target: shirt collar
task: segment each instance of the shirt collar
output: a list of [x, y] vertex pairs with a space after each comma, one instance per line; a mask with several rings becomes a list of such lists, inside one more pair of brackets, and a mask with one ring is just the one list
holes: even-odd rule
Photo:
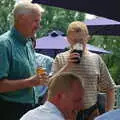
[[55, 105], [48, 101], [46, 101], [44, 105], [44, 107], [50, 108], [51, 112], [54, 112], [60, 116], [64, 119], [65, 119], [61, 112]]

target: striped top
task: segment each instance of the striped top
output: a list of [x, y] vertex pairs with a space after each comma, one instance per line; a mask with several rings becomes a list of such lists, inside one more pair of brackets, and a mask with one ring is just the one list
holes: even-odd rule
[[[98, 88], [101, 92], [106, 92], [107, 90], [112, 89], [115, 87], [115, 84], [111, 77], [109, 72], [104, 62], [101, 57], [97, 54], [89, 52], [85, 52], [87, 53], [84, 53], [80, 61], [82, 61], [78, 64], [74, 64], [74, 66], [68, 71], [71, 72], [72, 72], [78, 75], [82, 78], [84, 79], [82, 80], [84, 87], [85, 91], [84, 102], [85, 109], [89, 108], [90, 107], [96, 103], [97, 99]], [[54, 62], [53, 67], [53, 72], [56, 73], [58, 71], [67, 63], [67, 59], [70, 53], [70, 49], [69, 51], [64, 52], [57, 55]]]

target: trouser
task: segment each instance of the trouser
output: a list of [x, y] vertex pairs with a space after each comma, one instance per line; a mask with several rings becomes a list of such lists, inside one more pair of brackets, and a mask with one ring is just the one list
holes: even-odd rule
[[104, 93], [98, 93], [97, 97], [97, 101], [96, 104], [87, 109], [83, 111], [80, 111], [77, 116], [77, 120], [94, 120], [95, 117], [106, 112], [105, 110], [106, 102], [107, 101], [106, 98], [106, 94]]
[[76, 120], [94, 120], [95, 117], [98, 116], [97, 104], [94, 105], [89, 108], [79, 112], [78, 113]]
[[0, 120], [19, 120], [23, 115], [24, 114], [28, 111], [32, 109], [33, 107], [33, 105], [31, 104], [25, 104], [13, 102], [11, 102], [3, 100], [0, 98]]

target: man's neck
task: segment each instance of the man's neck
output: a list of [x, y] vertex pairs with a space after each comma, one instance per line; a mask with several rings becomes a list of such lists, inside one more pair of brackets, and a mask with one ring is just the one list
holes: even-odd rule
[[26, 30], [25, 32], [22, 26], [18, 24], [14, 24], [14, 26], [25, 38], [29, 38], [28, 37], [26, 34]]

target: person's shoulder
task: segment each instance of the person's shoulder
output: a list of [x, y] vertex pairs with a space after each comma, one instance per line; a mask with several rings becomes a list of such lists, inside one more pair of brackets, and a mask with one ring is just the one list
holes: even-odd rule
[[60, 115], [59, 117], [55, 112], [51, 112], [53, 111], [48, 107], [44, 106], [46, 105], [42, 105], [34, 109], [29, 111], [25, 114], [24, 114], [20, 120], [63, 120], [65, 119], [61, 119]]
[[0, 41], [3, 41], [8, 40], [9, 36], [10, 38], [10, 31], [8, 31], [6, 32], [1, 35], [0, 36]]
[[[40, 108], [39, 109], [40, 105], [39, 107], [33, 109], [29, 111], [22, 116], [20, 120], [39, 120], [36, 118], [38, 118], [40, 114], [39, 110]], [[40, 120], [42, 120], [41, 118]]]
[[49, 102], [46, 102], [42, 105], [41, 105], [38, 107], [32, 110], [31, 110], [25, 114], [24, 114], [20, 120], [64, 120], [63, 117], [62, 117], [58, 114], [57, 113], [55, 109], [53, 109], [54, 107], [52, 106], [54, 105]]
[[6, 46], [6, 47], [11, 43], [10, 32], [11, 31], [9, 31], [1, 35], [0, 36], [0, 45]]
[[42, 55], [45, 59], [49, 60], [53, 60], [53, 58], [49, 56], [41, 54], [41, 57]]
[[71, 50], [67, 50], [69, 51], [62, 52], [57, 54], [56, 57], [61, 56], [65, 56], [69, 55]]
[[117, 110], [112, 110], [101, 115], [96, 118], [95, 120], [120, 120], [120, 109], [115, 109]]
[[45, 55], [35, 52], [35, 56], [40, 58], [52, 61], [54, 60], [52, 57]]
[[88, 50], [88, 55], [97, 57], [101, 56], [99, 54], [89, 51]]
[[100, 60], [101, 62], [102, 58], [99, 54], [92, 52], [88, 51], [88, 52], [87, 56], [93, 59]]

